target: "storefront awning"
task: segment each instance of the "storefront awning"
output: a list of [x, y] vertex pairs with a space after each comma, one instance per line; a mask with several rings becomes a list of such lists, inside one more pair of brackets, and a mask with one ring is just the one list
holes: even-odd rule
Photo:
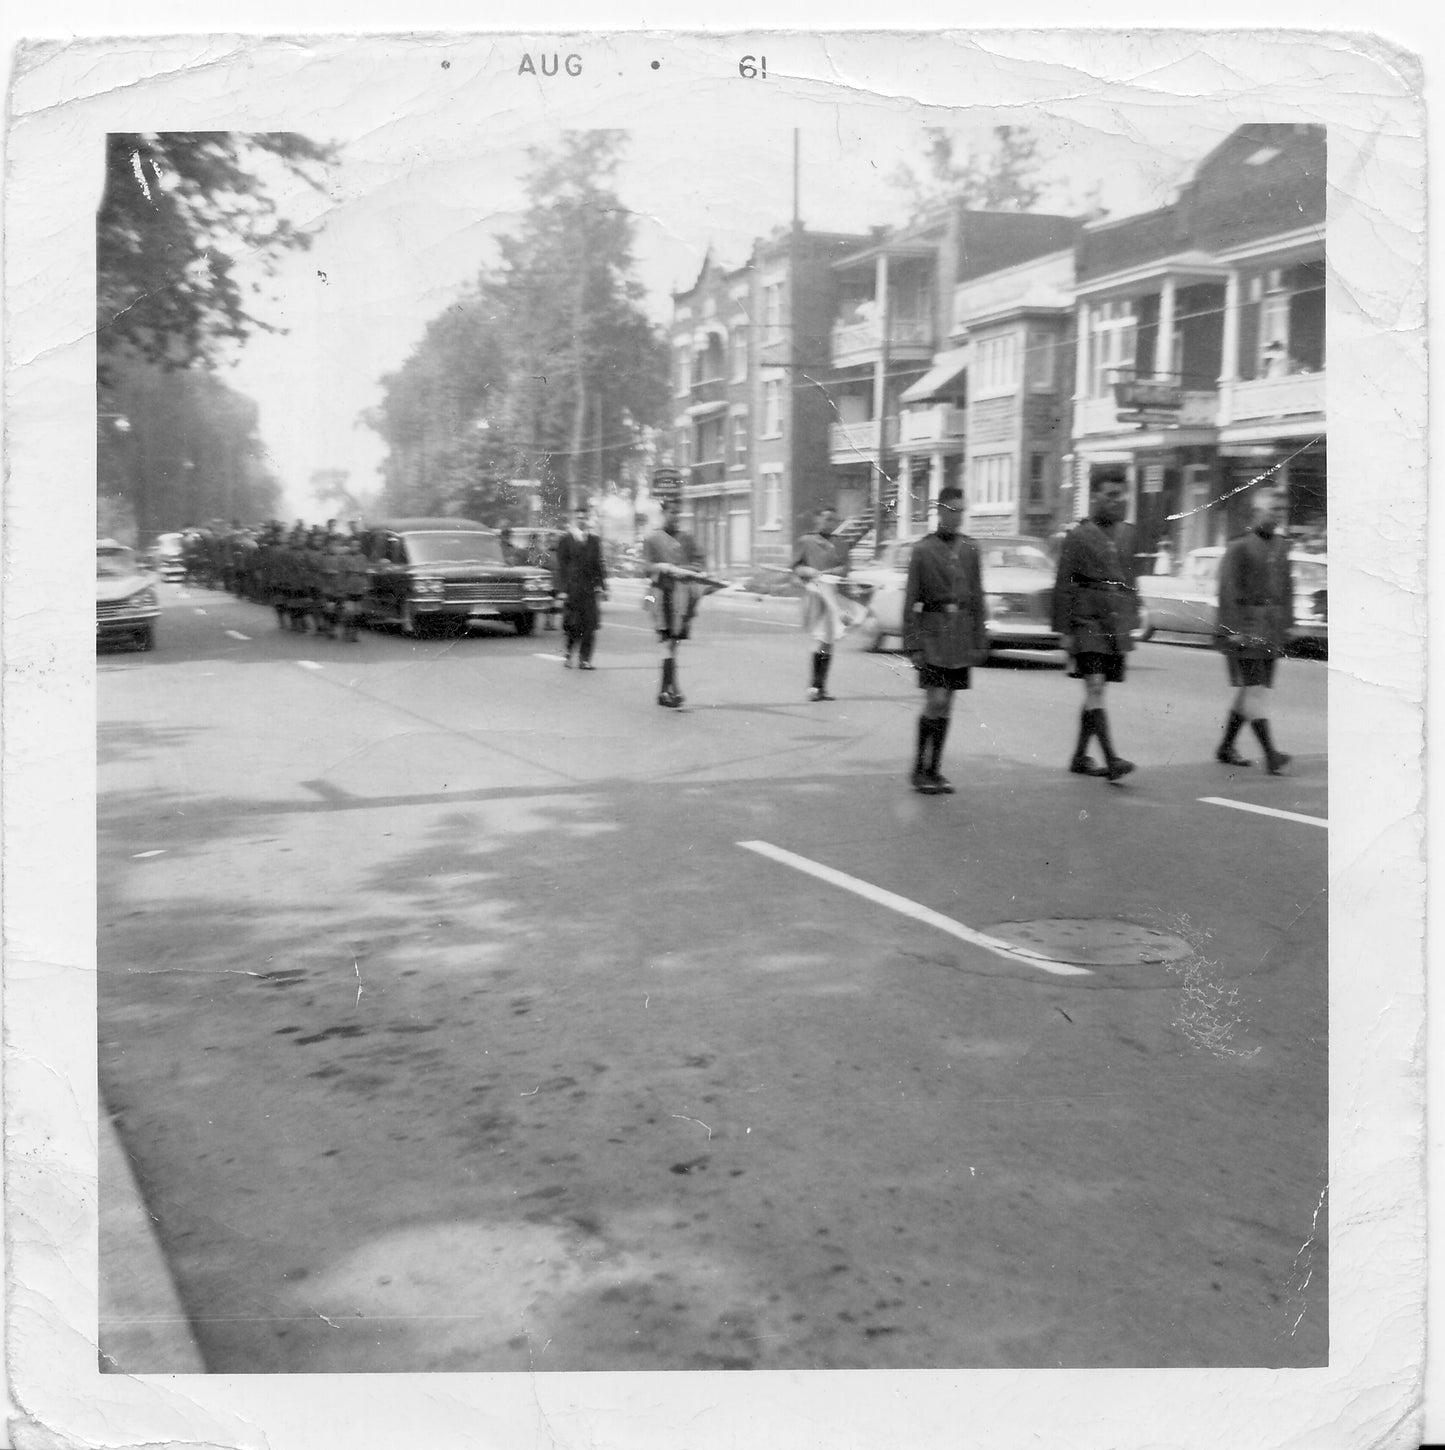
[[947, 391], [966, 372], [969, 349], [961, 348], [938, 354], [934, 366], [920, 379], [901, 393], [901, 401], [906, 403], [925, 401]]

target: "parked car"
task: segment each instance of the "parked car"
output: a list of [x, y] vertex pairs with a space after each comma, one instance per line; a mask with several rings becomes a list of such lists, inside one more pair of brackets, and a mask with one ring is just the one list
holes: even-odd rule
[[175, 532], [159, 534], [150, 551], [150, 561], [162, 580], [169, 582], [179, 582], [185, 578], [186, 568], [183, 551], [183, 535]]
[[532, 566], [506, 563], [497, 532], [471, 520], [451, 518], [401, 518], [379, 522], [361, 531], [362, 546], [373, 571], [364, 611], [371, 622], [395, 623], [408, 635], [420, 635], [444, 626], [463, 632], [474, 619], [509, 622], [520, 636], [532, 634], [538, 618], [556, 610], [549, 571]]
[[127, 639], [144, 651], [154, 650], [159, 603], [153, 577], [142, 569], [135, 550], [107, 538], [96, 544], [96, 600], [97, 644]]
[[[1051, 615], [1056, 568], [1042, 540], [1021, 536], [975, 537], [980, 554], [982, 577], [988, 614], [986, 628], [991, 649], [1057, 650], [1060, 636], [1052, 628]], [[879, 558], [871, 565], [851, 571], [850, 577], [859, 584], [871, 586], [870, 617], [863, 628], [872, 649], [884, 649], [890, 639], [902, 638], [904, 593], [912, 541], [893, 540], [886, 544]]]
[[[1193, 644], [1212, 644], [1216, 633], [1219, 565], [1225, 551], [1221, 545], [1191, 550], [1178, 575], [1142, 576], [1139, 582], [1149, 620], [1145, 638], [1163, 634]], [[1327, 651], [1327, 555], [1291, 551], [1294, 584], [1294, 643], [1303, 651]]]

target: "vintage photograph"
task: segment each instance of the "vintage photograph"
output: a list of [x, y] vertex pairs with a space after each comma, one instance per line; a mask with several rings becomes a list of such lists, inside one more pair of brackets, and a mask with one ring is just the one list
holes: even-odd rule
[[[1335, 371], [1397, 328], [1359, 305], [1360, 235], [1341, 176], [1384, 164], [1359, 115], [1161, 76], [1070, 93], [1050, 41], [1003, 79], [906, 101], [830, 79], [792, 37], [753, 41], [496, 35], [257, 54], [234, 110], [166, 83], [85, 113], [94, 292], [93, 1020], [97, 1373], [101, 1383], [160, 1377], [483, 1375], [506, 1387], [568, 1372], [1116, 1370], [1315, 1371], [1324, 1386], [1343, 1370], [1333, 1257], [1340, 1120], [1337, 1035], [1368, 1009], [1331, 1007], [1340, 946], [1375, 928], [1369, 890], [1341, 870], [1339, 757], [1357, 765], [1362, 616], [1357, 520], [1373, 505], [1356, 467], [1361, 401]], [[899, 36], [878, 63], [918, 59]], [[988, 73], [964, 45], [958, 76]]]

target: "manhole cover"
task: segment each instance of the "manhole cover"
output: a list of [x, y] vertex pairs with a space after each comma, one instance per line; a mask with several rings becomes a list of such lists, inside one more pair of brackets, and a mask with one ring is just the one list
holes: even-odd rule
[[1038, 952], [1058, 962], [1093, 965], [1152, 965], [1175, 961], [1191, 955], [1192, 947], [1185, 940], [1161, 930], [1132, 923], [1114, 920], [1057, 918], [1033, 921], [1000, 923], [987, 929], [991, 936]]

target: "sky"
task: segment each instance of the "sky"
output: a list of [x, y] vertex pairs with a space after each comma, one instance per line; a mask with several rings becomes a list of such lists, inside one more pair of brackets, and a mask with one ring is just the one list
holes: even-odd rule
[[[277, 200], [314, 238], [310, 250], [286, 258], [256, 308], [285, 335], [256, 335], [242, 350], [226, 381], [259, 403], [261, 432], [271, 467], [282, 482], [287, 516], [314, 518], [324, 511], [311, 494], [309, 479], [319, 469], [344, 468], [356, 492], [378, 488], [385, 444], [360, 418], [382, 398], [381, 378], [403, 365], [427, 326], [495, 257], [495, 237], [517, 227], [525, 202], [527, 132], [502, 133], [475, 146], [429, 146], [382, 128], [342, 142], [329, 196], [278, 183]], [[729, 266], [745, 261], [754, 239], [788, 222], [792, 207], [792, 127], [765, 123], [702, 136], [688, 124], [633, 127], [615, 189], [636, 218], [635, 255], [650, 314], [660, 324], [670, 317], [672, 291], [692, 285], [709, 246]], [[1125, 215], [1167, 203], [1196, 162], [1237, 124], [1237, 118], [1182, 112], [1154, 118], [1144, 136], [1135, 126], [1087, 126], [1040, 115], [1032, 125], [1047, 158], [1039, 174], [1050, 190], [1040, 208], [1077, 212], [1094, 186], [1111, 215]], [[830, 104], [803, 116], [800, 126], [800, 215], [814, 229], [861, 231], [907, 219], [908, 194], [891, 180], [902, 162], [922, 164], [927, 126], [941, 118], [914, 107]], [[987, 140], [991, 123], [1022, 119], [1015, 113], [951, 128], [962, 142]]]

